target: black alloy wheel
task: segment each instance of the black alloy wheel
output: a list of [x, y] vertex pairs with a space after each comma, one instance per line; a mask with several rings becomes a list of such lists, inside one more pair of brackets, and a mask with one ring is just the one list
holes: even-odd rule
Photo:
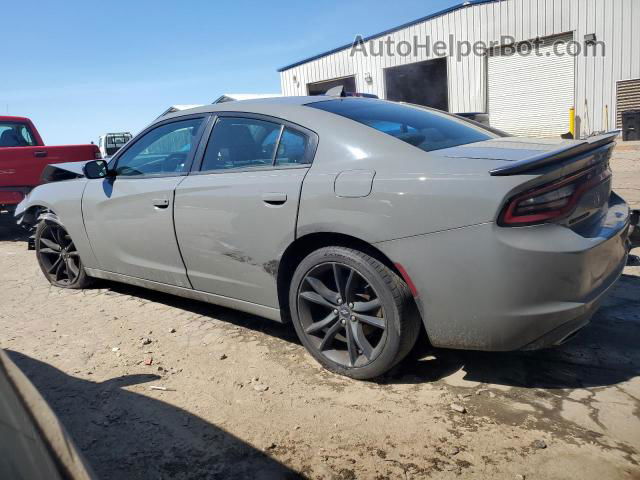
[[83, 288], [88, 285], [89, 280], [84, 271], [79, 254], [73, 241], [64, 227], [60, 224], [50, 220], [42, 220], [36, 229], [35, 242], [37, 258], [40, 266], [45, 276], [50, 283], [61, 288]]
[[313, 252], [301, 261], [292, 278], [289, 300], [292, 322], [301, 341], [314, 358], [331, 371], [357, 379], [369, 379], [383, 374], [404, 358], [414, 345], [420, 330], [420, 320], [408, 287], [396, 273], [378, 260], [360, 251], [343, 247], [323, 247]]
[[341, 263], [331, 262], [318, 265], [306, 274], [298, 296], [298, 309], [305, 334], [318, 350], [330, 360], [346, 367], [364, 366], [374, 360], [379, 355], [386, 338], [387, 325], [380, 299], [371, 285], [362, 275], [353, 268]]

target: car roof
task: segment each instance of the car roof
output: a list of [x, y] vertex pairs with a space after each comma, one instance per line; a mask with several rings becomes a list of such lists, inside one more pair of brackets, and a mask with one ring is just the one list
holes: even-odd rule
[[322, 110], [307, 107], [311, 104], [322, 102], [346, 100], [362, 102], [387, 102], [384, 100], [360, 97], [350, 97], [344, 98], [333, 96], [320, 95], [316, 96], [286, 96], [238, 101], [207, 105], [168, 114], [155, 119], [145, 130], [167, 120], [177, 119], [194, 114], [212, 114], [219, 112], [245, 114], [258, 114], [285, 120], [312, 130], [319, 134], [321, 128], [327, 134], [327, 128], [334, 128], [337, 122], [342, 124], [342, 128], [354, 128], [356, 122]]
[[30, 121], [27, 117], [15, 116], [0, 116], [0, 121], [15, 122], [19, 122], [23, 123], [30, 122]]
[[157, 119], [159, 121], [182, 116], [200, 113], [209, 113], [234, 111], [248, 113], [261, 113], [267, 115], [274, 115], [279, 116], [278, 112], [289, 110], [290, 111], [308, 104], [335, 99], [338, 97], [326, 96], [281, 96], [279, 97], [263, 98], [220, 103], [218, 104], [210, 104], [167, 114]]

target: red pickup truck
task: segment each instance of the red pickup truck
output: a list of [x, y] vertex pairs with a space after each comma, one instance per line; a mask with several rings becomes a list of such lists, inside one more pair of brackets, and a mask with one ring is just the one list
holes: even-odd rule
[[0, 213], [7, 211], [12, 211], [30, 190], [41, 183], [40, 176], [45, 166], [49, 164], [66, 162], [83, 161], [101, 158], [99, 148], [95, 145], [45, 146], [43, 140], [33, 124], [28, 118], [11, 116], [0, 116]]

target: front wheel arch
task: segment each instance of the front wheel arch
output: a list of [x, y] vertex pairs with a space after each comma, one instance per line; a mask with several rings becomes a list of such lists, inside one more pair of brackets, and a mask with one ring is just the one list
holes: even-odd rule
[[60, 221], [54, 211], [50, 208], [46, 206], [42, 205], [32, 205], [25, 210], [20, 217], [19, 222], [24, 228], [36, 230], [35, 229], [38, 223], [43, 215], [51, 215], [59, 223]]

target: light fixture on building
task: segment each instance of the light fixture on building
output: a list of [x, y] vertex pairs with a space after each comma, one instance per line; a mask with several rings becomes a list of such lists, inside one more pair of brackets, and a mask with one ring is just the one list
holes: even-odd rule
[[371, 82], [372, 84], [372, 78], [371, 74], [367, 72], [364, 77], [365, 81], [370, 84]]
[[300, 86], [299, 85], [299, 81], [296, 75], [293, 75], [292, 80], [296, 87]]
[[596, 43], [596, 35], [595, 33], [592, 33], [584, 35], [584, 40], [586, 45], [592, 45]]

